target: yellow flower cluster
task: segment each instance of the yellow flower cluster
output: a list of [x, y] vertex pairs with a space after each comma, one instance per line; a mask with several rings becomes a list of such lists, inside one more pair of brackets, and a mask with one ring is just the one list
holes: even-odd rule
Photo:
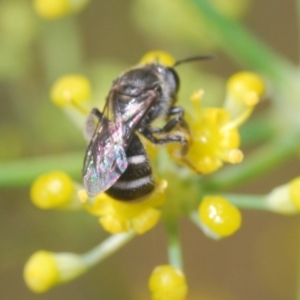
[[[106, 257], [111, 248], [116, 249], [136, 234], [143, 234], [155, 226], [160, 219], [162, 205], [166, 223], [169, 216], [174, 218], [183, 213], [189, 213], [195, 209], [195, 199], [186, 200], [187, 188], [191, 198], [196, 198], [197, 188], [190, 188], [194, 181], [190, 180], [187, 185], [182, 178], [168, 170], [164, 175], [169, 178], [169, 183], [165, 180], [157, 180], [155, 190], [148, 198], [133, 202], [118, 201], [103, 193], [91, 198], [87, 194], [80, 184], [76, 183], [65, 173], [56, 171], [45, 174], [36, 179], [31, 188], [31, 198], [34, 204], [43, 209], [55, 208], [72, 209], [84, 208], [90, 213], [98, 217], [100, 223], [105, 230], [112, 234], [111, 239], [98, 248], [91, 256], [81, 256], [69, 253], [56, 254], [44, 251], [36, 252], [26, 264], [24, 274], [25, 280], [30, 289], [36, 292], [44, 292], [53, 286], [75, 278], [96, 262], [91, 262], [95, 258], [94, 254], [98, 251], [98, 261]], [[190, 129], [178, 127], [174, 129], [180, 131], [187, 138], [189, 145], [188, 150], [177, 143], [170, 144], [167, 148], [170, 155], [177, 163], [186, 166], [196, 172], [204, 174], [216, 171], [226, 163], [240, 163], [244, 157], [240, 149], [240, 138], [238, 130], [239, 126], [248, 118], [264, 92], [264, 85], [260, 77], [255, 74], [247, 72], [241, 72], [231, 77], [228, 82], [226, 99], [223, 107], [202, 108], [200, 104], [203, 91], [196, 92], [191, 97], [194, 107], [194, 113], [184, 115]], [[205, 196], [199, 205], [198, 213], [194, 212], [198, 224], [208, 236], [217, 239], [230, 236], [241, 227], [241, 215], [238, 209], [224, 198], [217, 196]], [[149, 284], [153, 300], [185, 300], [188, 290], [184, 274], [181, 270], [169, 265], [164, 265], [156, 268], [150, 277]], [[54, 104], [62, 108], [75, 107], [85, 114], [86, 110], [81, 105], [91, 98], [91, 88], [88, 79], [83, 76], [71, 74], [60, 78], [53, 86], [51, 90], [51, 99]], [[275, 212], [279, 196], [285, 195], [285, 199], [289, 199], [288, 210], [299, 209], [300, 205], [298, 188], [300, 180], [299, 179], [269, 195], [268, 202]], [[158, 62], [172, 68], [176, 62], [168, 53], [156, 51], [145, 54], [140, 63], [144, 64]], [[157, 151], [157, 147], [143, 141], [151, 160]], [[61, 9], [66, 6], [69, 1], [60, 1]], [[166, 195], [170, 195], [171, 200], [166, 202]], [[183, 205], [181, 198], [190, 203]], [[35, 0], [36, 5], [42, 1]], [[52, 5], [59, 2], [55, 0]]]
[[222, 167], [225, 162], [233, 164], [241, 162], [243, 158], [243, 154], [239, 148], [240, 144], [240, 138], [238, 128], [248, 118], [264, 92], [264, 85], [262, 80], [258, 75], [248, 72], [242, 72], [234, 75], [229, 79], [227, 87], [227, 96], [224, 104], [224, 108], [201, 108], [200, 105], [203, 91], [197, 91], [191, 96], [191, 100], [194, 104], [194, 111], [193, 115], [187, 115], [186, 119], [190, 129], [186, 134], [190, 143], [188, 152], [182, 150], [181, 146], [177, 144], [170, 145], [168, 148], [170, 155], [180, 164], [186, 165], [198, 173], [205, 174], [213, 172]]
[[88, 196], [84, 190], [81, 191], [79, 196], [82, 202], [90, 213], [100, 217], [99, 222], [106, 231], [115, 234], [115, 233], [128, 232], [133, 229], [138, 234], [142, 234], [154, 227], [160, 219], [161, 213], [158, 207], [164, 203], [165, 199], [165, 189], [167, 185], [166, 181], [163, 180], [158, 182], [155, 190], [150, 197], [142, 201], [128, 203], [115, 200], [102, 192], [93, 199], [89, 199]]

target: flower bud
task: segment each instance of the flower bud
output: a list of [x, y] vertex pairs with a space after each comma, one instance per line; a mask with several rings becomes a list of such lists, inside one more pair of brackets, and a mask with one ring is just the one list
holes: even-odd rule
[[200, 219], [201, 224], [205, 234], [212, 238], [217, 239], [223, 238], [231, 235], [239, 229], [241, 225], [241, 216], [240, 212], [237, 208], [224, 198], [219, 196], [206, 196], [202, 201], [199, 206], [199, 210], [198, 211]]
[[37, 293], [41, 293], [45, 292], [57, 284], [66, 282], [71, 280], [77, 277], [85, 271], [86, 267], [84, 263], [81, 259], [79, 255], [74, 254], [70, 253], [54, 253], [46, 251], [41, 250], [41, 251], [36, 252], [30, 257], [25, 266], [24, 271], [24, 278], [27, 285], [32, 291]]
[[151, 292], [152, 296], [152, 300], [182, 300], [186, 299], [186, 297], [188, 290], [184, 273], [180, 269], [173, 267], [169, 265], [164, 265], [160, 266], [157, 266], [152, 273], [149, 280], [149, 288]]
[[91, 96], [91, 87], [89, 82], [87, 78], [81, 75], [67, 75], [58, 79], [54, 84], [50, 92], [50, 97], [53, 103], [60, 107], [63, 107], [73, 105], [78, 105], [83, 102], [85, 102], [89, 100]]
[[42, 209], [58, 208], [62, 208], [66, 206], [71, 204], [74, 199], [73, 198], [75, 194], [75, 186], [72, 180], [66, 173], [59, 171], [54, 171], [42, 175], [37, 178], [33, 183], [31, 187], [30, 194], [32, 202], [37, 206]]
[[272, 190], [266, 197], [266, 203], [268, 208], [272, 211], [277, 213], [286, 214], [295, 214], [299, 213], [300, 209], [300, 177], [297, 177], [288, 183], [277, 187]]

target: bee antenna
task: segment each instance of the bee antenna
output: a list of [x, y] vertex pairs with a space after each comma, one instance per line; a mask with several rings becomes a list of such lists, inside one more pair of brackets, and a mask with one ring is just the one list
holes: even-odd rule
[[175, 67], [183, 63], [199, 60], [215, 59], [214, 58], [216, 57], [213, 55], [197, 55], [199, 56], [195, 56], [191, 57], [176, 61], [173, 66], [174, 67]]

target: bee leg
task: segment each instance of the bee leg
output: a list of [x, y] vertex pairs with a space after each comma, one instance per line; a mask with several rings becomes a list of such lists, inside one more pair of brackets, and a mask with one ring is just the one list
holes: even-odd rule
[[180, 117], [178, 118], [183, 118], [184, 114], [184, 109], [182, 107], [178, 106], [173, 106], [168, 110], [167, 115], [169, 116], [173, 115], [177, 115]]
[[[149, 140], [154, 144], [159, 145], [175, 142], [180, 143], [181, 147], [180, 152], [182, 156], [188, 152], [189, 146], [189, 142], [190, 132], [189, 127], [187, 123], [183, 117], [184, 113], [184, 109], [181, 107], [171, 107], [166, 115], [171, 116], [177, 116], [172, 118], [166, 123], [164, 127], [160, 128], [146, 127], [140, 129], [139, 131]], [[170, 133], [176, 126], [180, 126], [174, 133]], [[158, 135], [162, 134], [165, 136], [159, 137], [152, 135], [154, 134]]]
[[182, 107], [171, 107], [166, 115], [171, 116], [177, 115], [177, 116], [168, 120], [164, 127], [160, 128], [153, 128], [151, 127], [150, 129], [152, 133], [167, 133], [171, 131], [178, 125], [179, 125], [181, 130], [182, 128], [188, 134], [190, 134], [189, 126], [183, 117], [184, 113], [184, 111]]
[[186, 135], [190, 135], [190, 132], [188, 124], [184, 119], [175, 118], [171, 119], [166, 123], [164, 127], [160, 128], [154, 127], [156, 128], [150, 127], [147, 128], [152, 132], [150, 133], [161, 134], [167, 133], [171, 132], [177, 125], [181, 128], [178, 128], [177, 132], [185, 132]]
[[[172, 116], [176, 115], [176, 117], [172, 119], [164, 126], [168, 128], [171, 125], [167, 124], [171, 122], [175, 122], [174, 127], [169, 130], [172, 130], [178, 123], [182, 129], [186, 130], [187, 133], [189, 133], [189, 127], [187, 123], [183, 117], [184, 117], [184, 109], [181, 107], [174, 106], [170, 108], [167, 114], [168, 116]], [[172, 121], [173, 120], [175, 121]]]
[[97, 123], [103, 118], [103, 114], [97, 108], [93, 108], [89, 115], [88, 116], [85, 123], [84, 134], [84, 136], [86, 140], [90, 141], [93, 136], [97, 126]]
[[[146, 138], [151, 142], [156, 145], [162, 145], [168, 143], [176, 142], [180, 143], [184, 146], [188, 146], [188, 142], [186, 138], [185, 134], [181, 134], [181, 132], [179, 132], [176, 134], [172, 134], [162, 137], [156, 137], [152, 134], [155, 133], [166, 133], [162, 131], [158, 132], [153, 132], [152, 129], [154, 128], [144, 127], [140, 129], [139, 128], [139, 132]], [[159, 130], [163, 130], [163, 127], [162, 129]], [[155, 128], [158, 129], [160, 128]]]

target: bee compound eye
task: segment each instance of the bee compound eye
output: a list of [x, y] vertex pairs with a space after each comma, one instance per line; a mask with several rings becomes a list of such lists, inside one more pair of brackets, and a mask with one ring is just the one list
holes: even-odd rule
[[174, 90], [177, 91], [179, 90], [180, 82], [179, 76], [178, 75], [176, 71], [172, 68], [168, 68], [169, 73], [168, 80], [169, 84], [172, 84], [174, 86]]

